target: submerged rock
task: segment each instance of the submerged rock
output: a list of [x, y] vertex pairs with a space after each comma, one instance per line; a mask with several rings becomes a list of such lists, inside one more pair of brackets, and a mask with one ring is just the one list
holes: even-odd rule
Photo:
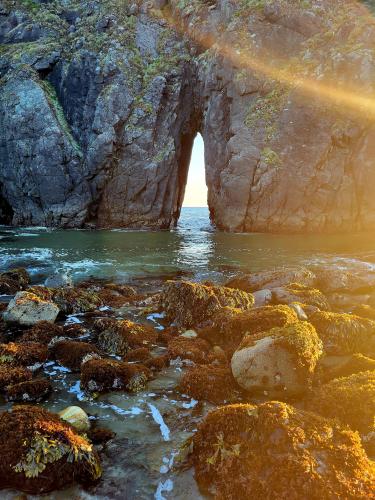
[[188, 328], [199, 325], [212, 317], [215, 312], [226, 306], [246, 310], [251, 309], [254, 303], [254, 297], [249, 293], [225, 287], [215, 286], [207, 286], [202, 284], [183, 281], [170, 281], [165, 285], [161, 299], [161, 306], [165, 311], [167, 319], [174, 322], [176, 325]]
[[8, 386], [6, 390], [6, 397], [8, 401], [16, 402], [29, 403], [34, 403], [39, 402], [47, 398], [52, 391], [52, 386], [51, 382], [47, 379], [38, 378], [40, 379], [36, 379], [24, 381], [14, 384]]
[[66, 487], [75, 482], [86, 484], [94, 483], [101, 475], [101, 471], [99, 459], [91, 444], [87, 440], [76, 433], [71, 426], [65, 423], [56, 415], [37, 406], [15, 406], [12, 411], [0, 413], [0, 488], [11, 488], [31, 494], [40, 494]]
[[335, 354], [345, 354], [360, 353], [371, 356], [375, 356], [375, 321], [344, 313], [321, 312], [317, 312], [309, 316], [309, 321], [314, 325], [320, 337], [323, 341], [326, 350]]
[[4, 320], [11, 323], [18, 323], [22, 325], [30, 326], [42, 321], [54, 322], [59, 312], [57, 305], [50, 301], [44, 300], [33, 293], [24, 291], [25, 292], [18, 292], [15, 296], [9, 303], [7, 309], [3, 315]]
[[365, 499], [372, 496], [374, 480], [374, 469], [361, 446], [358, 435], [331, 421], [280, 402], [270, 402], [255, 406], [249, 404], [225, 406], [211, 412], [199, 426], [193, 438], [193, 447], [192, 458], [198, 483], [204, 493], [213, 495], [216, 499], [263, 498], [288, 498], [294, 500], [305, 498], [327, 498], [327, 494], [333, 498], [350, 498]]
[[284, 286], [293, 283], [299, 283], [305, 286], [312, 287], [315, 285], [316, 277], [310, 270], [304, 267], [289, 267], [272, 271], [265, 271], [237, 276], [225, 284], [231, 288], [237, 288], [249, 292], [253, 292], [266, 289], [271, 289]]
[[137, 392], [144, 389], [150, 376], [150, 370], [143, 365], [131, 364], [119, 361], [103, 359], [93, 359], [83, 363], [81, 371], [81, 385], [83, 389], [89, 392], [103, 392], [117, 390], [123, 390], [131, 392]]
[[85, 411], [81, 408], [77, 406], [69, 406], [58, 413], [59, 417], [63, 420], [67, 422], [79, 432], [82, 433], [87, 432], [90, 428], [90, 421], [88, 416]]
[[306, 322], [299, 322], [288, 326], [272, 329], [256, 335], [249, 335], [245, 337], [232, 358], [231, 365], [233, 375], [236, 381], [243, 389], [255, 393], [262, 393], [271, 397], [285, 397], [299, 395], [309, 389], [316, 364], [322, 353], [322, 344], [313, 326]]

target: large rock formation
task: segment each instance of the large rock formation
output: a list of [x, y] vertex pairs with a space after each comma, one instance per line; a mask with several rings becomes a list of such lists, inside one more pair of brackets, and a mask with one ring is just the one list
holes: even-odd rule
[[185, 188], [191, 150], [195, 135], [201, 131], [205, 144], [206, 177], [211, 218], [220, 229], [242, 231], [313, 231], [367, 229], [375, 227], [375, 200], [373, 196], [375, 139], [373, 91], [375, 79], [375, 25], [365, 6], [354, 0], [267, 0], [119, 1], [41, 1], [0, 0], [0, 224], [41, 224], [68, 227], [94, 226], [171, 227], [178, 219]]

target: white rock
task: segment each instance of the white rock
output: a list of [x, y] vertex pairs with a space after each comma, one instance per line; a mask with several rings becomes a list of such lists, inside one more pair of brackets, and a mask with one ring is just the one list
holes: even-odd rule
[[3, 315], [4, 320], [8, 322], [29, 326], [33, 325], [41, 321], [45, 321], [54, 322], [59, 312], [59, 308], [52, 302], [44, 300], [33, 294], [27, 291], [17, 292], [14, 298], [10, 301], [6, 310]]
[[59, 412], [59, 415], [61, 419], [67, 422], [80, 432], [87, 432], [90, 428], [90, 422], [88, 416], [83, 409], [77, 406], [70, 406]]

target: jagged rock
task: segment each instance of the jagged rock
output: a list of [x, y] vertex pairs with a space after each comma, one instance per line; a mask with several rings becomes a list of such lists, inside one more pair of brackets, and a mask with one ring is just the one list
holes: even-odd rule
[[11, 323], [18, 323], [22, 325], [31, 326], [36, 324], [41, 321], [45, 321], [54, 322], [59, 312], [58, 306], [50, 301], [42, 299], [36, 295], [28, 291], [24, 291], [22, 292], [18, 292], [15, 296], [9, 303], [7, 309], [3, 314], [4, 320]]
[[[61, 2], [23, 2], [16, 0], [5, 7], [0, 18], [0, 40], [3, 45], [0, 66], [0, 190], [1, 222], [69, 227], [96, 226], [171, 227], [178, 220], [184, 192], [191, 149], [196, 132], [201, 132], [205, 143], [206, 176], [211, 217], [219, 228], [234, 231], [263, 231], [304, 232], [366, 229], [375, 228], [375, 202], [372, 192], [374, 175], [372, 146], [375, 132], [371, 112], [362, 114], [361, 105], [372, 110], [372, 84], [375, 72], [374, 50], [375, 30], [363, 5], [357, 0], [309, 2], [236, 2], [224, 0], [191, 4], [177, 0], [125, 4], [120, 0], [108, 2]], [[327, 36], [334, 24], [336, 37]]]
[[187, 328], [201, 324], [211, 318], [215, 312], [226, 306], [247, 310], [252, 308], [254, 301], [252, 294], [238, 290], [225, 287], [215, 286], [210, 286], [184, 281], [170, 281], [165, 285], [161, 299], [161, 306], [165, 311], [167, 319], [172, 321], [179, 326], [183, 326]]
[[371, 356], [375, 356], [375, 321], [344, 313], [320, 312], [320, 311], [310, 315], [309, 320], [314, 326], [323, 342], [326, 350], [333, 354], [345, 354], [360, 353]]
[[231, 367], [234, 378], [241, 387], [250, 392], [261, 393], [271, 397], [287, 397], [291, 395], [299, 395], [307, 390], [311, 383], [316, 364], [322, 353], [322, 344], [313, 326], [306, 322], [298, 322], [286, 327], [274, 328], [256, 335], [249, 335], [244, 338], [231, 360]]
[[0, 414], [0, 454], [2, 458], [0, 462], [0, 489], [9, 488], [37, 495], [50, 492], [57, 489], [64, 488], [75, 482], [86, 484], [94, 483], [101, 475], [100, 461], [93, 447], [85, 438], [78, 435], [71, 426], [64, 422], [56, 415], [39, 407], [22, 405], [13, 407], [12, 411], [6, 411]]
[[58, 413], [59, 417], [63, 420], [67, 422], [79, 432], [84, 433], [82, 432], [87, 432], [90, 428], [90, 421], [88, 416], [85, 411], [81, 408], [77, 406], [69, 406]]
[[293, 267], [272, 271], [264, 271], [245, 275], [241, 275], [229, 281], [226, 286], [239, 289], [250, 292], [281, 287], [293, 283], [299, 283], [309, 287], [313, 287], [316, 281], [316, 276], [311, 271], [304, 267]]
[[332, 497], [357, 498], [364, 499], [372, 495], [374, 476], [373, 467], [362, 447], [358, 435], [332, 421], [320, 417], [312, 413], [302, 411], [280, 402], [268, 402], [257, 406], [248, 404], [224, 406], [210, 413], [200, 425], [193, 437], [192, 459], [195, 469], [195, 476], [203, 493], [212, 495], [219, 499], [229, 499], [248, 498], [250, 493], [255, 498], [288, 498], [292, 500], [298, 500], [302, 498], [325, 498], [328, 492]]

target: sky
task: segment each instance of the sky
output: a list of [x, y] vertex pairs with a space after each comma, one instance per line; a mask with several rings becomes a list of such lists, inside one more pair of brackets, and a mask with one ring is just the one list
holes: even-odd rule
[[183, 206], [190, 207], [200, 207], [207, 206], [207, 187], [205, 181], [204, 150], [204, 143], [201, 135], [197, 134], [194, 142], [188, 176], [187, 184], [184, 197]]

